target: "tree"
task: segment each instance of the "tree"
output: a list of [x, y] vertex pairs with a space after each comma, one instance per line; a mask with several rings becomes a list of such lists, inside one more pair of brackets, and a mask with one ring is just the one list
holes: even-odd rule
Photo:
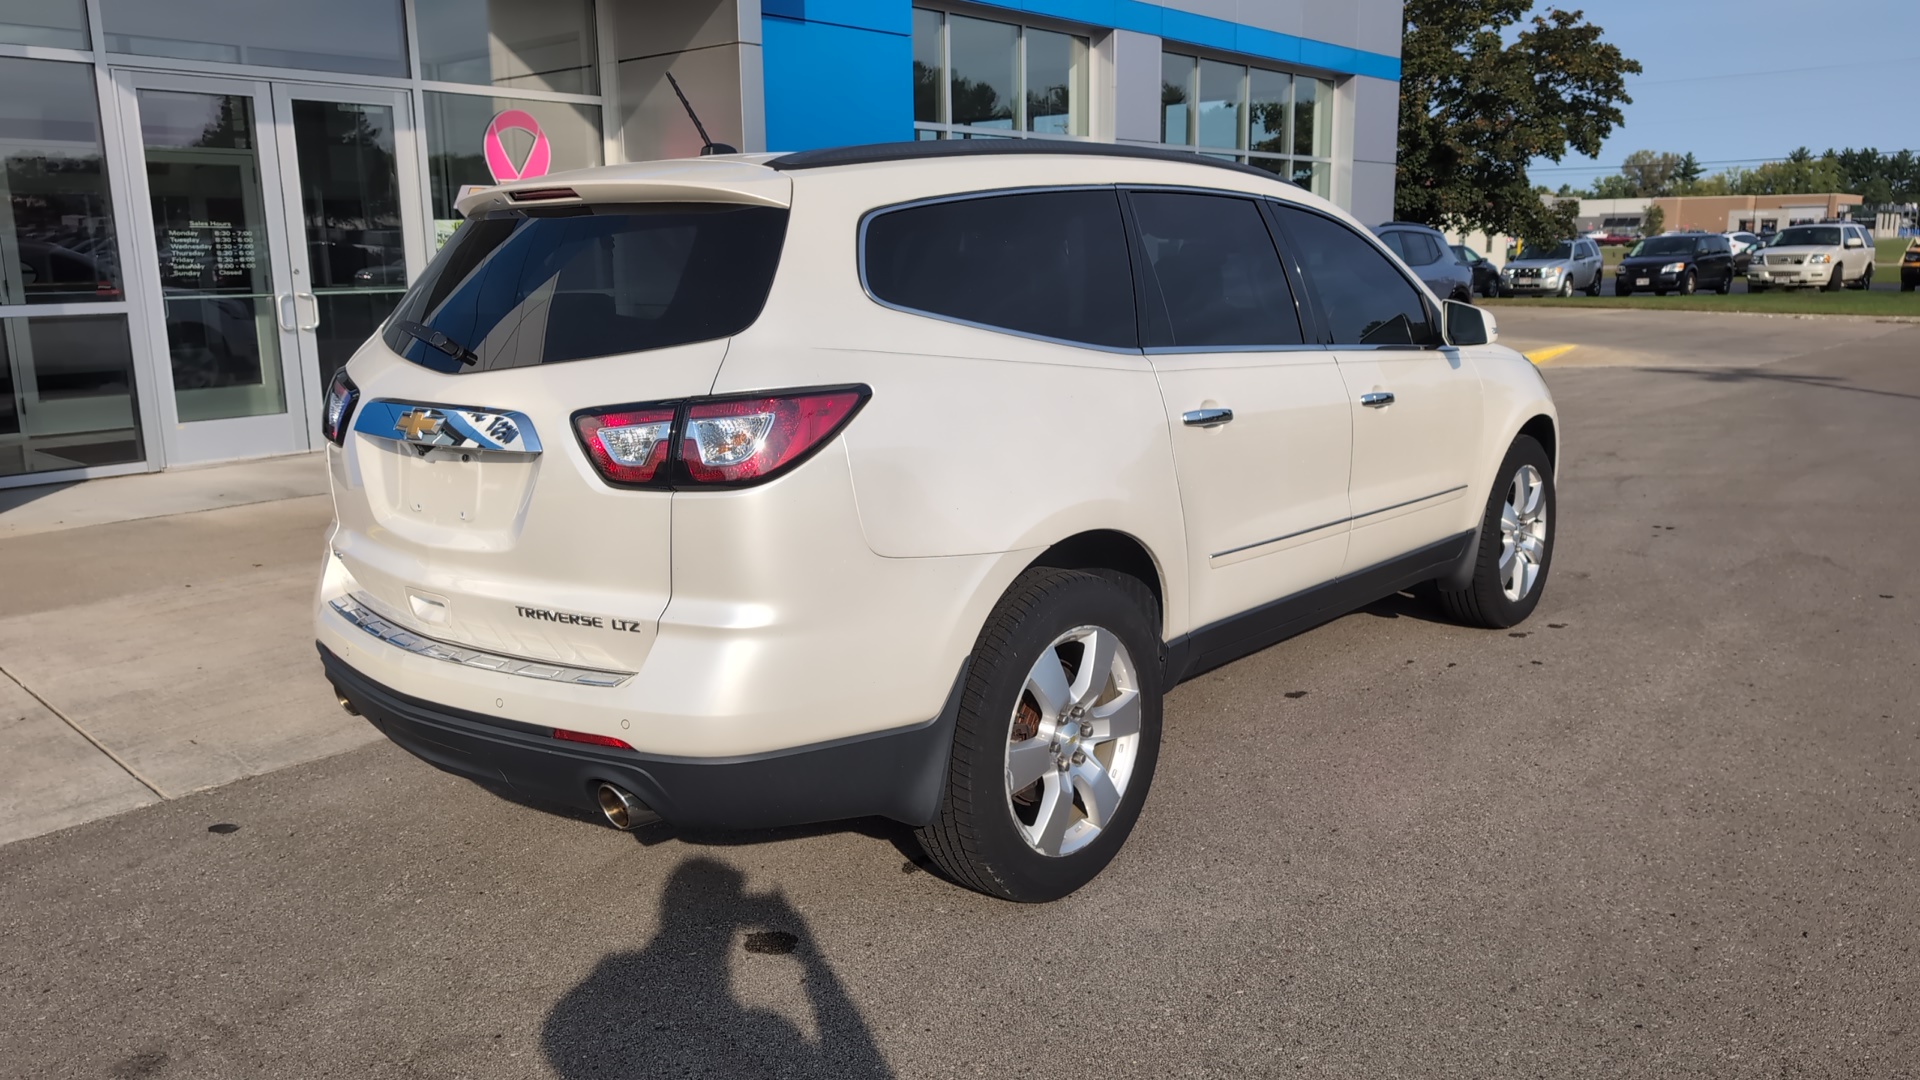
[[1643, 220], [1642, 231], [1642, 236], [1650, 236], [1657, 235], [1664, 231], [1664, 209], [1655, 203], [1648, 208]]
[[1599, 177], [1593, 187], [1593, 197], [1603, 199], [1628, 199], [1638, 197], [1641, 193], [1633, 180], [1622, 174], [1614, 174]]
[[1683, 159], [1671, 153], [1658, 153], [1647, 150], [1638, 150], [1628, 155], [1621, 166], [1621, 174], [1632, 183], [1635, 197], [1663, 197], [1673, 193], [1674, 179]]
[[1705, 170], [1690, 150], [1680, 160], [1673, 173], [1673, 180], [1677, 192], [1681, 194], [1693, 194], [1693, 189], [1701, 180]]
[[1622, 119], [1621, 105], [1630, 103], [1623, 78], [1643, 69], [1602, 38], [1602, 29], [1583, 21], [1582, 12], [1550, 9], [1509, 39], [1507, 32], [1532, 11], [1532, 0], [1406, 0], [1402, 58], [1401, 107], [1396, 217], [1440, 227], [1514, 234], [1532, 242], [1552, 242], [1573, 232], [1574, 203], [1538, 197], [1527, 175], [1527, 163], [1536, 156], [1561, 161], [1570, 149], [1591, 157]]

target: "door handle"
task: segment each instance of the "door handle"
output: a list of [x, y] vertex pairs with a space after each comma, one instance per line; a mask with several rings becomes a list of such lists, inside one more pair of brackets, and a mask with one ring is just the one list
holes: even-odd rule
[[297, 310], [292, 310], [296, 302], [293, 293], [283, 293], [276, 296], [276, 303], [278, 319], [280, 327], [283, 331], [292, 332], [297, 329]]
[[296, 298], [296, 319], [298, 307], [298, 298], [303, 297], [312, 305], [313, 317], [311, 322], [298, 324], [297, 329], [301, 331], [314, 331], [320, 324], [321, 320], [316, 297], [312, 292], [299, 292], [292, 295]]
[[1364, 407], [1373, 408], [1383, 408], [1395, 403], [1395, 395], [1391, 392], [1372, 392], [1361, 395], [1359, 400]]
[[1182, 417], [1184, 425], [1207, 428], [1220, 426], [1232, 421], [1234, 414], [1230, 408], [1203, 408], [1186, 411]]

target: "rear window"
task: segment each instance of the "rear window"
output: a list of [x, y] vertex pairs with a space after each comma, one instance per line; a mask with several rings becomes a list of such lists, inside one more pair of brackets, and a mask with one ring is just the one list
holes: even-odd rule
[[1130, 349], [1138, 347], [1132, 277], [1117, 193], [1110, 189], [1036, 192], [945, 201], [880, 212], [866, 222], [861, 267], [871, 294], [886, 304], [990, 327], [1069, 342]]
[[493, 213], [464, 223], [404, 298], [382, 333], [385, 344], [411, 361], [444, 373], [521, 367], [649, 350], [731, 336], [751, 325], [766, 302], [786, 231], [788, 212], [782, 209], [711, 204], [596, 205]]

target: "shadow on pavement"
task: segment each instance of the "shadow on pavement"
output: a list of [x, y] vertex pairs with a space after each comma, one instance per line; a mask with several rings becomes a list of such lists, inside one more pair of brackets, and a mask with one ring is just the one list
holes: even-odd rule
[[[565, 1080], [699, 1076], [727, 1077], [876, 1078], [892, 1075], [861, 1015], [817, 947], [803, 918], [779, 892], [748, 893], [741, 872], [709, 858], [693, 858], [676, 868], [661, 893], [658, 933], [641, 951], [609, 954], [549, 1011], [540, 1044], [551, 1069]], [[734, 994], [730, 972], [731, 953], [743, 946], [749, 954], [789, 954], [799, 965], [817, 1036], [810, 1040], [786, 1015], [744, 1005]]]
[[1755, 368], [1683, 368], [1647, 367], [1639, 370], [1654, 373], [1691, 376], [1709, 382], [1732, 383], [1751, 381], [1762, 381], [1841, 390], [1878, 396], [1920, 400], [1920, 394], [1916, 394], [1857, 386], [1842, 381], [1839, 377], [1778, 372]]

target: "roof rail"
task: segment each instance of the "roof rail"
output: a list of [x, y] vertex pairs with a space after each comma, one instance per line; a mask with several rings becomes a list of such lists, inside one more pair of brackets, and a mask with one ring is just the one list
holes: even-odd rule
[[992, 138], [984, 139], [911, 141], [867, 144], [791, 152], [764, 162], [767, 167], [783, 171], [947, 157], [1046, 155], [1089, 156], [1168, 161], [1202, 165], [1231, 170], [1298, 187], [1298, 183], [1263, 169], [1186, 150], [1113, 143], [1053, 139]]

